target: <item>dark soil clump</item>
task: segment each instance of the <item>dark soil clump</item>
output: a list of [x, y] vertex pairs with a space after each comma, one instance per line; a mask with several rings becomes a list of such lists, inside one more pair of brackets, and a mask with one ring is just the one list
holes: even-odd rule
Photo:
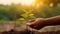
[[36, 32], [30, 33], [33, 31], [26, 31], [28, 30], [20, 31], [15, 31], [12, 29], [13, 30], [1, 32], [0, 34], [60, 34], [60, 31], [52, 32], [54, 31], [50, 32]]
[[[31, 31], [23, 30], [25, 31], [16, 31], [12, 29], [13, 30], [1, 32], [0, 34], [31, 34]], [[33, 33], [32, 32], [32, 34], [33, 34]]]

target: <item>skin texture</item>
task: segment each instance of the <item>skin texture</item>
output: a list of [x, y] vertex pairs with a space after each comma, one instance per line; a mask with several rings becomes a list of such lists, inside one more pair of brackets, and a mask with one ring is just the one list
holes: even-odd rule
[[56, 16], [48, 18], [38, 18], [28, 21], [30, 22], [32, 23], [26, 24], [30, 27], [38, 30], [46, 26], [56, 25], [60, 25], [60, 15], [58, 16]]

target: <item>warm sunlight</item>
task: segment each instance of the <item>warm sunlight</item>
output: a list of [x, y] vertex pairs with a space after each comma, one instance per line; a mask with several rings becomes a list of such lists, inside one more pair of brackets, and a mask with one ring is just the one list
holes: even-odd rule
[[3, 5], [14, 3], [16, 4], [21, 3], [23, 5], [30, 5], [34, 3], [36, 1], [34, 0], [0, 0], [0, 4], [5, 4]]
[[21, 5], [32, 6], [30, 5], [35, 6], [38, 4], [39, 7], [39, 4], [40, 0], [0, 0], [0, 4], [8, 5], [6, 4], [11, 5], [11, 3], [15, 3], [16, 4], [20, 3]]
[[34, 3], [36, 1], [34, 0], [20, 0], [20, 3], [23, 5], [30, 5]]

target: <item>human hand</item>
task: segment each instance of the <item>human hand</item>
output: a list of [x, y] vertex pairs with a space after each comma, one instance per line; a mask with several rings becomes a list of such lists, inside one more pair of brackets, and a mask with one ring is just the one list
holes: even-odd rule
[[38, 18], [28, 21], [32, 23], [28, 23], [26, 24], [30, 27], [38, 30], [42, 28], [47, 24], [43, 23], [45, 22], [45, 18]]

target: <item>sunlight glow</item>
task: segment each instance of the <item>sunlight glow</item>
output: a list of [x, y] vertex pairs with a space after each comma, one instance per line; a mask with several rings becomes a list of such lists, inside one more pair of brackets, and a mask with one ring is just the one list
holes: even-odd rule
[[23, 5], [30, 5], [34, 3], [36, 1], [34, 0], [20, 0], [20, 3]]
[[19, 4], [19, 2], [22, 6], [26, 6], [24, 5], [29, 6], [38, 7], [42, 5], [44, 3], [42, 1], [38, 0], [0, 0], [0, 4], [8, 5], [6, 4], [11, 5], [11, 3]]

